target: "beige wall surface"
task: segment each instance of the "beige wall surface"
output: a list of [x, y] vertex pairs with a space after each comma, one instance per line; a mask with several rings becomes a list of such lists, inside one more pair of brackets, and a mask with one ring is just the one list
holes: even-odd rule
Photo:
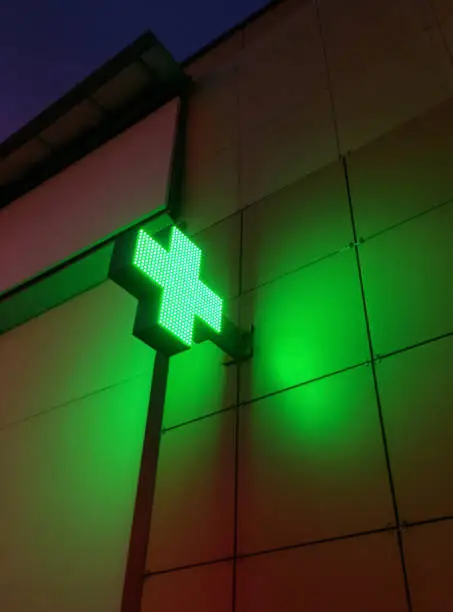
[[0, 293], [32, 277], [156, 211], [162, 210], [166, 203], [179, 108], [179, 100], [174, 100], [150, 116], [141, 121], [0, 211], [0, 258], [2, 265], [0, 272]]
[[149, 543], [142, 612], [234, 610], [238, 612], [334, 612], [444, 612], [452, 606], [453, 501], [450, 468], [453, 458], [453, 392], [451, 370], [453, 355], [453, 192], [452, 3], [409, 0], [321, 0], [313, 2], [286, 0], [187, 66], [197, 85], [190, 100], [183, 219], [206, 251], [205, 280], [225, 293], [243, 325], [255, 325], [255, 352], [251, 361], [236, 368], [224, 368], [217, 349], [200, 346], [175, 360], [158, 471], [156, 498]]

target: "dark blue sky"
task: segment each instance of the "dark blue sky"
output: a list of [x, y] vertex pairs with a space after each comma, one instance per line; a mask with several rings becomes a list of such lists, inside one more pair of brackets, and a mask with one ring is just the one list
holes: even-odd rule
[[6, 0], [0, 2], [0, 142], [32, 118], [147, 29], [153, 32], [178, 60], [182, 60], [257, 10], [268, 4], [270, 0]]

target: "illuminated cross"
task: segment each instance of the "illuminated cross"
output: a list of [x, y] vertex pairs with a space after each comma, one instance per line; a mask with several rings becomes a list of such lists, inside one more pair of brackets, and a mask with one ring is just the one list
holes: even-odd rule
[[159, 324], [170, 332], [188, 347], [192, 345], [194, 333], [195, 317], [199, 318], [218, 334], [222, 331], [222, 323], [223, 301], [199, 279], [202, 253], [200, 249], [176, 227], [171, 229], [169, 251], [165, 250], [161, 245], [142, 229], [138, 233], [133, 258], [133, 265], [163, 289], [159, 313]]

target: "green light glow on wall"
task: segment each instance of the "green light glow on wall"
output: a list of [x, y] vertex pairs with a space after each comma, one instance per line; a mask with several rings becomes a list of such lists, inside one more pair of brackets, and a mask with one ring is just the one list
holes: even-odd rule
[[175, 226], [171, 230], [169, 250], [167, 251], [156, 241], [142, 229], [138, 232], [133, 257], [133, 265], [155, 283], [163, 289], [158, 321], [160, 326], [166, 329], [188, 347], [192, 346], [194, 333], [195, 317], [199, 318], [217, 333], [221, 334], [222, 326], [223, 300], [209, 289], [199, 278], [202, 255], [202, 251], [186, 236]]

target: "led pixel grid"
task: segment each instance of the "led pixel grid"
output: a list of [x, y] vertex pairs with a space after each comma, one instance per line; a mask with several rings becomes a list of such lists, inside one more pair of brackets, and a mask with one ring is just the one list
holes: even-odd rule
[[201, 281], [199, 277], [201, 264], [202, 252], [194, 243], [177, 228], [173, 227], [171, 231], [169, 251], [167, 252], [162, 246], [143, 230], [139, 230], [133, 257], [133, 265], [163, 289], [158, 323], [190, 348], [193, 341], [195, 318], [197, 316], [216, 332], [220, 334], [222, 323], [223, 301]]

